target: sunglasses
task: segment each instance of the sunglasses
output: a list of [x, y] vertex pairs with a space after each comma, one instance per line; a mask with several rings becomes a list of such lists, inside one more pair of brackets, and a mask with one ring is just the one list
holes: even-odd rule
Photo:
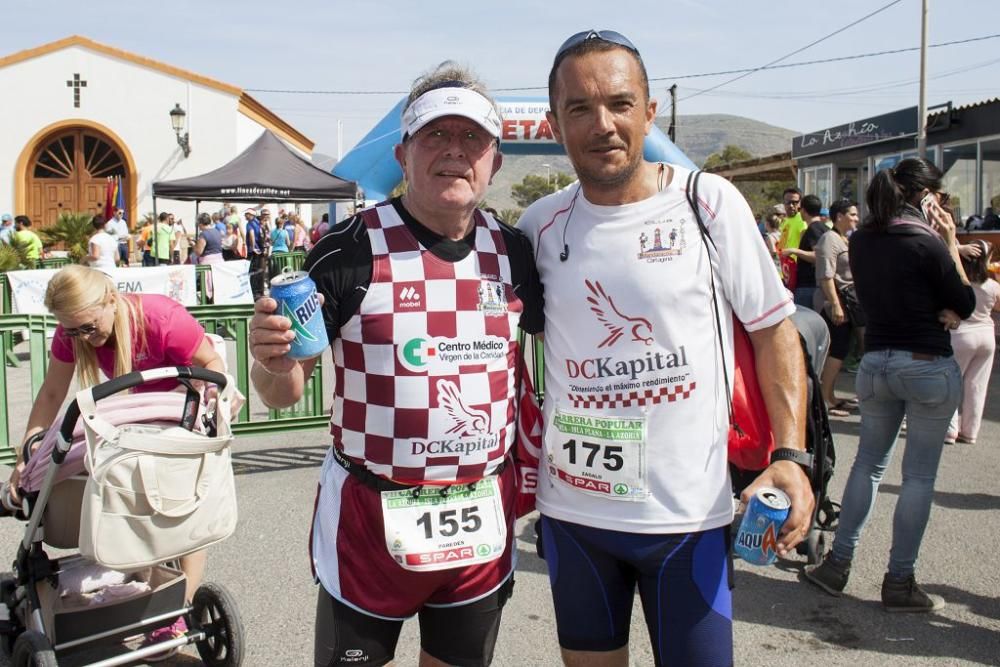
[[638, 54], [638, 50], [630, 40], [619, 32], [608, 30], [589, 30], [577, 33], [568, 38], [559, 48], [554, 59], [554, 63], [558, 63], [567, 52], [588, 40], [595, 39], [621, 46]]
[[85, 324], [75, 328], [63, 328], [63, 334], [69, 338], [84, 337], [88, 337], [94, 334], [98, 329], [96, 322], [89, 324]]

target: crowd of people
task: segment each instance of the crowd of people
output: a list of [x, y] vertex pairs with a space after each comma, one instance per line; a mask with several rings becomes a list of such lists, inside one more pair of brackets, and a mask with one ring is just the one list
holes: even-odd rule
[[250, 284], [255, 299], [263, 294], [268, 280], [281, 270], [281, 263], [269, 261], [271, 257], [297, 252], [307, 253], [329, 227], [329, 214], [323, 213], [321, 220], [309, 229], [297, 211], [279, 210], [274, 221], [268, 208], [248, 208], [240, 215], [236, 206], [226, 206], [220, 211], [211, 213], [203, 212], [198, 215], [196, 236], [193, 240], [188, 234], [182, 222], [169, 212], [160, 212], [156, 225], [148, 218], [137, 236], [138, 246], [143, 249], [142, 264], [148, 266], [163, 263], [179, 264], [184, 263], [208, 264], [243, 259], [249, 259]]
[[[790, 187], [784, 193], [783, 211], [768, 210], [763, 217], [764, 238], [777, 268], [798, 306], [818, 311], [830, 330], [830, 348], [821, 376], [821, 391], [831, 417], [843, 418], [860, 411], [860, 440], [842, 500], [842, 510], [832, 550], [820, 565], [806, 570], [805, 578], [832, 595], [839, 595], [847, 585], [852, 558], [875, 501], [878, 487], [901, 432], [907, 432], [903, 461], [903, 483], [892, 526], [892, 548], [881, 592], [884, 608], [896, 612], [927, 612], [943, 608], [945, 600], [924, 590], [916, 581], [915, 570], [920, 544], [929, 518], [935, 480], [944, 445], [957, 443], [975, 444], [982, 420], [996, 342], [993, 313], [1000, 311], [1000, 286], [988, 275], [993, 246], [982, 239], [961, 246], [938, 167], [924, 159], [910, 158], [876, 174], [866, 193], [866, 218], [860, 222], [857, 202], [842, 199], [825, 208], [819, 198]], [[838, 399], [835, 384], [848, 356], [856, 357], [856, 399]]]
[[16, 245], [24, 250], [25, 258], [30, 262], [36, 262], [41, 259], [43, 252], [43, 245], [39, 236], [33, 231], [31, 219], [27, 216], [21, 215], [13, 216], [9, 214], [3, 214], [0, 218], [0, 244], [11, 246]]
[[[837, 399], [835, 387], [839, 374], [845, 366], [855, 374], [865, 351], [866, 313], [858, 297], [851, 268], [849, 239], [861, 223], [857, 202], [846, 199], [834, 200], [827, 209], [816, 195], [803, 195], [799, 189], [790, 187], [784, 193], [783, 202], [764, 212], [759, 225], [770, 253], [786, 287], [793, 292], [796, 304], [817, 311], [829, 326], [831, 338], [829, 353], [821, 378], [822, 390], [831, 417], [848, 417], [859, 409], [857, 399]], [[974, 441], [982, 416], [995, 343], [993, 311], [998, 299], [996, 283], [990, 275], [994, 246], [983, 239], [956, 246], [967, 273], [972, 277], [977, 299], [976, 311], [968, 319], [943, 321], [940, 325], [951, 327], [951, 336], [958, 346], [955, 353], [960, 362], [965, 389], [962, 403], [946, 436], [945, 443]], [[960, 432], [957, 419], [963, 414], [968, 427]], [[951, 216], [946, 193], [941, 207]]]
[[[251, 286], [254, 298], [261, 296], [269, 279], [282, 270], [284, 263], [270, 260], [291, 253], [307, 253], [329, 228], [329, 214], [325, 213], [317, 223], [307, 226], [297, 211], [279, 209], [273, 222], [269, 208], [247, 208], [241, 216], [236, 206], [226, 205], [219, 211], [199, 213], [193, 236], [173, 213], [162, 211], [155, 217], [147, 216], [140, 227], [133, 232], [120, 207], [109, 220], [99, 213], [91, 218], [92, 233], [87, 240], [81, 263], [104, 271], [137, 263], [145, 267], [163, 264], [211, 264], [249, 258]], [[27, 260], [35, 264], [46, 255], [41, 239], [34, 231], [29, 217], [3, 214], [0, 220], [0, 243], [22, 247]], [[207, 290], [211, 297], [211, 284]]]

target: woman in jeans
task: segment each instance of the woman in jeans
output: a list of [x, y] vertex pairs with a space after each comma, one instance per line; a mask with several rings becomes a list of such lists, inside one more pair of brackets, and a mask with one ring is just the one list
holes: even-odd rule
[[832, 550], [821, 564], [804, 572], [807, 579], [832, 595], [839, 595], [847, 583], [853, 554], [872, 509], [880, 481], [889, 463], [904, 415], [910, 424], [902, 462], [903, 480], [893, 519], [891, 553], [880, 593], [885, 610], [895, 612], [929, 612], [944, 607], [941, 597], [928, 594], [917, 585], [914, 573], [919, 548], [929, 516], [937, 471], [949, 422], [960, 400], [962, 378], [952, 351], [949, 331], [974, 311], [975, 297], [960, 260], [952, 217], [944, 208], [948, 196], [940, 192], [942, 174], [931, 162], [916, 158], [901, 161], [896, 167], [878, 172], [865, 194], [869, 216], [849, 240], [849, 259], [857, 294], [868, 319], [865, 335], [865, 348], [856, 383], [861, 415], [861, 431], [858, 451], [846, 485], [839, 523]]

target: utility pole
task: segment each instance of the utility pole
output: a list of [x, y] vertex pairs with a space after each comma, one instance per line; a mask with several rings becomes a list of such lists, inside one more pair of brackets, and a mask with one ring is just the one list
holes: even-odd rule
[[337, 125], [337, 160], [338, 164], [342, 159], [343, 155], [343, 121], [338, 118]]
[[672, 143], [676, 143], [676, 127], [677, 115], [676, 111], [677, 103], [677, 85], [673, 84], [669, 89], [671, 100], [671, 111], [670, 122], [668, 130], [668, 135]]
[[928, 33], [928, 6], [929, 0], [922, 0], [922, 7], [920, 65], [919, 101], [918, 114], [918, 127], [917, 144], [918, 154], [922, 159], [927, 157], [927, 136], [926, 119], [927, 111], [926, 88], [927, 77], [926, 64]]

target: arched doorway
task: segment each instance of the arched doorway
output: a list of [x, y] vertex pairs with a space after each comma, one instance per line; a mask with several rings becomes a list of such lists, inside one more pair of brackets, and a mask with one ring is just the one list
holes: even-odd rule
[[27, 163], [25, 172], [26, 200], [26, 212], [35, 226], [46, 226], [54, 222], [62, 211], [98, 213], [102, 211], [106, 200], [107, 178], [113, 176], [128, 177], [128, 169], [124, 153], [114, 140], [96, 129], [84, 127], [68, 127], [48, 135], [38, 142]]

